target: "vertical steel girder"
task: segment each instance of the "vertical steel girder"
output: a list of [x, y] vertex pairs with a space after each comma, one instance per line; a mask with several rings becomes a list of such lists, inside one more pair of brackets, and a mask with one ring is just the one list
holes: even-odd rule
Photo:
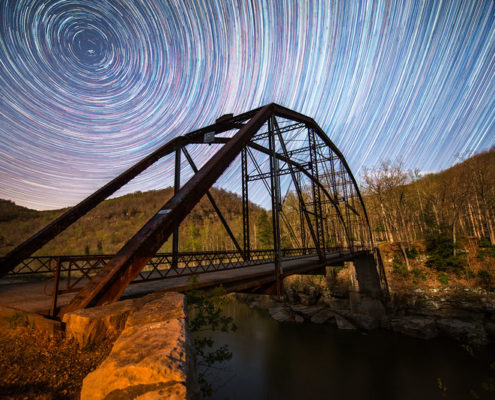
[[325, 245], [323, 227], [323, 220], [321, 204], [321, 196], [320, 187], [314, 182], [319, 181], [318, 161], [316, 147], [316, 142], [313, 130], [308, 127], [308, 136], [310, 159], [310, 170], [314, 180], [312, 181], [313, 209], [315, 221], [315, 227], [317, 243], [317, 247], [319, 250], [320, 257], [324, 257], [324, 251]]
[[188, 214], [246, 145], [254, 133], [263, 125], [273, 112], [273, 105], [267, 105], [258, 111], [192, 178], [137, 232], [116, 255], [73, 299], [70, 303], [61, 310], [61, 314], [82, 308], [110, 303], [118, 299], [127, 286], [138, 274], [160, 247], [168, 238], [176, 227]]
[[250, 228], [249, 219], [249, 208], [248, 185], [247, 155], [247, 149], [243, 148], [241, 152], [241, 163], [242, 185], [242, 212], [243, 234], [243, 240], [245, 259], [247, 260], [249, 259], [250, 245], [250, 236], [249, 232]]
[[[181, 161], [181, 152], [178, 148], [175, 153], [175, 159], [174, 182], [174, 195], [176, 195], [180, 189]], [[173, 233], [172, 252], [173, 253], [172, 260], [172, 268], [177, 268], [178, 264], [177, 260], [178, 258], [179, 234], [179, 226], [178, 224]]]
[[270, 158], [270, 183], [272, 206], [272, 221], [273, 227], [274, 249], [275, 269], [276, 281], [277, 295], [281, 296], [281, 254], [280, 231], [280, 225], [279, 214], [281, 207], [281, 200], [280, 181], [278, 160], [275, 156], [276, 152], [276, 147], [274, 127], [273, 116], [268, 121], [268, 128], [269, 134], [268, 138], [269, 142]]
[[[301, 246], [304, 250], [306, 247], [306, 233], [304, 221], [305, 216], [304, 215], [304, 206], [298, 196], [299, 214], [300, 225], [301, 233], [301, 242], [302, 246]], [[301, 173], [302, 172], [298, 171], [296, 177], [295, 176], [297, 183], [294, 184], [298, 187], [302, 186], [301, 185]]]

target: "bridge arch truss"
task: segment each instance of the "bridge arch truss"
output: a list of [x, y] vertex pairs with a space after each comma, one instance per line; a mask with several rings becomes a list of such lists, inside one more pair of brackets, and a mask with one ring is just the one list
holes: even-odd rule
[[[169, 258], [169, 271], [184, 263], [183, 256], [179, 251], [179, 225], [203, 196], [207, 196], [230, 237], [241, 262], [249, 265], [260, 251], [251, 248], [249, 204], [265, 190], [269, 194], [273, 239], [273, 255], [278, 288], [283, 275], [280, 270], [281, 260], [297, 248], [303, 253], [315, 251], [323, 266], [327, 252], [345, 250], [351, 252], [373, 249], [373, 239], [364, 203], [355, 179], [343, 155], [312, 118], [272, 103], [263, 107], [235, 116], [231, 114], [220, 117], [214, 124], [175, 138], [161, 147], [55, 220], [1, 259], [0, 276], [12, 270], [45, 244], [105, 199], [160, 159], [168, 155], [175, 154], [174, 196], [126, 243], [116, 255], [97, 263], [101, 266], [98, 272], [76, 295], [72, 301], [62, 312], [111, 302], [118, 299], [128, 284], [143, 274], [143, 269], [157, 258], [156, 252], [172, 236], [172, 253]], [[241, 240], [234, 234], [209, 191], [211, 187], [225, 178], [238, 183], [242, 194], [242, 231]], [[207, 152], [212, 155], [204, 164], [198, 167], [193, 156], [204, 146], [211, 146]], [[185, 163], [189, 169], [189, 179], [182, 183], [181, 167]]]

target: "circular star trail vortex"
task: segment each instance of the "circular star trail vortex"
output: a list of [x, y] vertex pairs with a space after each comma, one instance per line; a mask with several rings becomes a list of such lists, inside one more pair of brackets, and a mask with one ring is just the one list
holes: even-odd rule
[[[362, 165], [371, 166], [383, 159], [402, 158], [407, 168], [435, 171], [455, 163], [457, 155], [487, 149], [495, 144], [495, 6], [493, 1], [279, 1], [59, 0], [3, 0], [0, 4], [0, 197], [37, 209], [55, 208], [76, 203], [172, 137], [213, 122], [219, 115], [246, 111], [273, 101], [313, 117], [343, 152], [357, 176]], [[171, 163], [162, 162], [126, 187], [128, 191], [145, 190], [170, 184]], [[201, 165], [201, 152], [194, 155]]]

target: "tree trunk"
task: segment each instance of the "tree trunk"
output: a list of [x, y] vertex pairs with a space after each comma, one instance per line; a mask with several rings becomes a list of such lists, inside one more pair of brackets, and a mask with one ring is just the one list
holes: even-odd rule
[[407, 253], [406, 252], [402, 241], [400, 242], [399, 243], [400, 249], [404, 260], [406, 265], [407, 270], [410, 271], [410, 265], [408, 261]]
[[453, 255], [455, 256], [457, 255], [456, 248], [456, 231], [455, 227], [456, 223], [454, 218], [454, 221], [452, 225], [452, 229], [453, 245]]
[[387, 239], [390, 243], [394, 243], [394, 239], [391, 231], [383, 203], [380, 199], [381, 214], [382, 213], [384, 225], [386, 231]]
[[485, 228], [483, 223], [483, 219], [479, 202], [477, 194], [475, 197], [476, 201], [478, 218], [479, 223], [480, 227], [481, 236], [484, 237], [488, 236], [486, 234]]
[[440, 224], [439, 220], [438, 211], [434, 203], [433, 202], [432, 206], [434, 213], [437, 226], [437, 228], [438, 228]]
[[495, 231], [493, 225], [493, 221], [490, 214], [489, 210], [487, 208], [486, 212], [487, 218], [487, 223], [489, 232], [489, 236], [491, 245], [494, 245], [495, 243]]
[[475, 222], [473, 214], [472, 207], [470, 202], [468, 202], [468, 212], [472, 227], [473, 227], [473, 231], [474, 235], [478, 240], [481, 239], [480, 235]]

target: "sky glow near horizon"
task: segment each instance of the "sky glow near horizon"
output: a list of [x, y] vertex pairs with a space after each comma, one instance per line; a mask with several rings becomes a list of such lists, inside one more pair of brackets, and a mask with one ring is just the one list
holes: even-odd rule
[[[459, 157], [495, 146], [495, 1], [483, 1], [198, 1], [70, 0], [66, 1], [4, 0], [0, 4], [0, 197], [31, 208], [46, 209], [74, 205], [171, 138], [214, 122], [217, 117], [226, 113], [241, 113], [273, 101], [312, 117], [343, 153], [357, 179], [364, 166], [372, 167], [382, 160], [401, 158], [408, 169], [439, 171], [457, 162]], [[120, 193], [164, 187], [173, 183], [173, 157], [168, 157], [127, 185]], [[198, 165], [204, 163], [214, 147], [207, 151], [196, 151], [193, 156]], [[236, 191], [238, 186], [226, 184], [222, 187]]]

